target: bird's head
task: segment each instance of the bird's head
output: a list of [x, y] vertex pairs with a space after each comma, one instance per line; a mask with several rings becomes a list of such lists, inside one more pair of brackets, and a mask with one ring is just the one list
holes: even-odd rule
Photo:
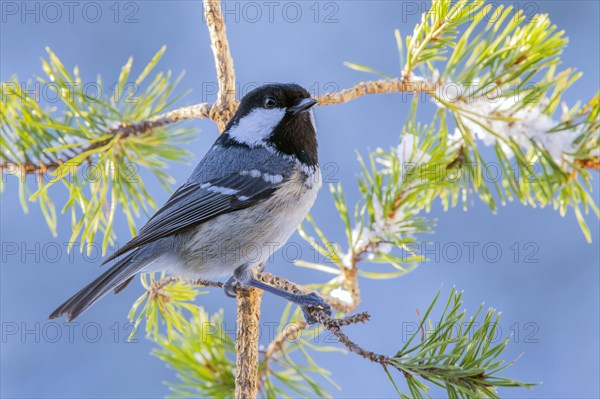
[[310, 96], [308, 91], [296, 84], [269, 84], [257, 88], [251, 91], [242, 98], [239, 108], [227, 126], [224, 135], [227, 140], [231, 140], [237, 144], [252, 147], [264, 146], [273, 148], [284, 154], [294, 156], [306, 165], [313, 166], [317, 164], [317, 150], [316, 129], [311, 108], [318, 102]]

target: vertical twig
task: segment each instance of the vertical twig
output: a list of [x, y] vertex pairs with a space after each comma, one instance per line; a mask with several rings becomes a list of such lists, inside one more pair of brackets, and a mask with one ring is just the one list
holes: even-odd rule
[[[259, 356], [258, 345], [260, 309], [262, 291], [252, 288], [237, 290], [237, 323], [236, 346], [236, 381], [235, 398], [240, 399], [251, 399], [257, 397]], [[210, 108], [209, 117], [216, 122], [221, 132], [223, 132], [227, 123], [233, 116], [238, 106], [235, 96], [235, 73], [226, 33], [225, 23], [222, 17], [220, 1], [208, 0], [203, 0], [205, 21], [208, 27], [215, 64], [218, 84], [218, 99]]]
[[216, 122], [221, 132], [225, 129], [227, 122], [231, 119], [237, 108], [235, 74], [233, 60], [230, 51], [226, 31], [225, 23], [222, 17], [220, 1], [208, 0], [203, 0], [205, 20], [208, 28], [211, 41], [211, 47], [214, 57], [218, 86], [218, 91], [217, 100], [210, 109], [210, 118]]
[[235, 399], [252, 399], [257, 397], [258, 383], [259, 351], [258, 350], [259, 328], [260, 308], [262, 291], [252, 288], [250, 289], [241, 289], [237, 290], [237, 323], [236, 346], [236, 378]]

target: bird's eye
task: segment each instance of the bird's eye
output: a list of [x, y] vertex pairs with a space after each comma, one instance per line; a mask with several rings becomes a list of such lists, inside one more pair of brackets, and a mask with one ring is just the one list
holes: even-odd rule
[[264, 99], [264, 107], [268, 109], [271, 109], [275, 107], [277, 103], [276, 99], [272, 97], [269, 96]]

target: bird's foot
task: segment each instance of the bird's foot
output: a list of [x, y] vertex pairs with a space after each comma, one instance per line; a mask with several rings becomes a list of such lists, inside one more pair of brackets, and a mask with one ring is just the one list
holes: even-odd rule
[[304, 317], [307, 323], [310, 325], [317, 323], [318, 321], [311, 313], [311, 308], [320, 308], [325, 312], [327, 316], [331, 316], [332, 314], [331, 306], [324, 301], [317, 293], [313, 292], [311, 293], [298, 296], [295, 302], [299, 305], [303, 312]]
[[226, 296], [233, 298], [237, 297], [235, 290], [239, 283], [235, 278], [236, 277], [232, 276], [224, 283], [223, 288], [223, 290]]
[[239, 287], [254, 287], [272, 293], [300, 306], [303, 312], [304, 317], [307, 323], [312, 325], [319, 321], [311, 314], [311, 309], [316, 308], [321, 309], [328, 316], [332, 315], [331, 306], [324, 301], [324, 299], [315, 292], [307, 294], [294, 294], [267, 284], [252, 277], [251, 269], [244, 267], [240, 267], [234, 271], [233, 276], [229, 278], [223, 286], [224, 293], [230, 297], [236, 297], [236, 289]]

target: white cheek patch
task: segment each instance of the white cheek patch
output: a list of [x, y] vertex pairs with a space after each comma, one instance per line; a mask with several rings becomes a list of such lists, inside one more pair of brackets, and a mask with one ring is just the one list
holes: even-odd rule
[[281, 121], [285, 115], [286, 110], [281, 108], [266, 109], [259, 108], [254, 110], [239, 120], [237, 124], [231, 127], [227, 133], [238, 142], [253, 146], [262, 144], [269, 137], [273, 130]]

